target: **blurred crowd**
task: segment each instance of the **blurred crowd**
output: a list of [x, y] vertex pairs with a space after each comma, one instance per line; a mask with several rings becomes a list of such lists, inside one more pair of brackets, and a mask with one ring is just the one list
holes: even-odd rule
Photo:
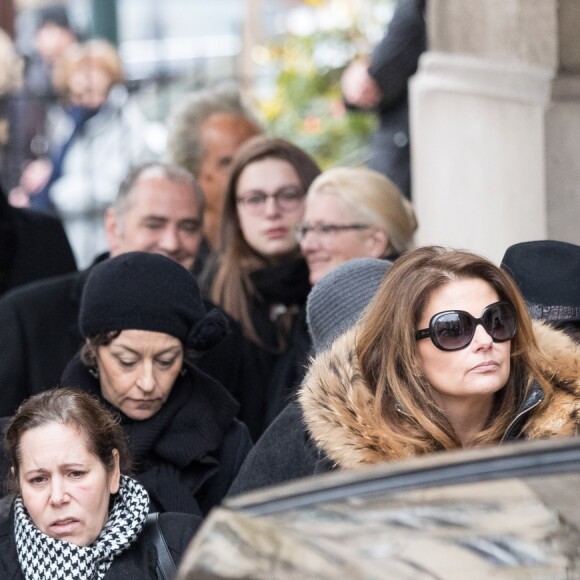
[[[437, 247], [413, 247], [417, 223], [411, 196], [407, 85], [425, 45], [424, 1], [400, 0], [385, 38], [368, 59], [357, 58], [345, 71], [340, 83], [346, 105], [377, 111], [380, 121], [369, 166], [320, 168], [313, 157], [290, 140], [271, 134], [256, 117], [233, 82], [190, 93], [170, 111], [165, 138], [152, 142], [147, 131], [148, 120], [126, 88], [119, 51], [104, 39], [79, 40], [61, 9], [45, 9], [38, 22], [35, 58], [24, 62], [5, 33], [0, 32], [0, 371], [0, 414], [7, 436], [1, 468], [10, 482], [0, 532], [0, 577], [75, 577], [53, 568], [50, 555], [61, 550], [73, 567], [97, 578], [154, 577], [160, 548], [142, 531], [156, 525], [168, 542], [171, 560], [177, 561], [202, 520], [224, 497], [324, 471], [346, 469], [452, 449], [499, 444], [507, 440], [576, 435], [579, 425], [580, 247], [555, 241], [532, 241], [507, 248], [501, 268], [470, 252]], [[162, 513], [152, 524], [147, 512]], [[96, 500], [82, 494], [89, 485]], [[27, 557], [31, 551], [43, 554], [38, 560]]]

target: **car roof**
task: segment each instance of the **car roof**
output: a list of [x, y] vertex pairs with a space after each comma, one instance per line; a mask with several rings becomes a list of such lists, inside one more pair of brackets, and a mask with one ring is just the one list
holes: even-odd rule
[[580, 578], [580, 439], [567, 439], [518, 443], [499, 447], [436, 454], [426, 457], [349, 472], [327, 474], [229, 499], [223, 506], [213, 511], [195, 539], [184, 561], [184, 569], [204, 570], [205, 578], [392, 578], [396, 579], [513, 578]]

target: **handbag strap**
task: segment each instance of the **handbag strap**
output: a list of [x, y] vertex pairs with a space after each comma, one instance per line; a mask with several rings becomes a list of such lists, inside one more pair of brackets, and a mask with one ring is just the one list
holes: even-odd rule
[[157, 553], [156, 572], [158, 580], [173, 580], [176, 573], [176, 567], [160, 527], [159, 524], [159, 513], [148, 513], [145, 525], [145, 532], [154, 544]]

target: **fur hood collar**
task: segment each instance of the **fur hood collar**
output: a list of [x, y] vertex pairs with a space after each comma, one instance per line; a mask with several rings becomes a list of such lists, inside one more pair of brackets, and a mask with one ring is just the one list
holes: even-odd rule
[[[349, 469], [386, 461], [398, 460], [412, 456], [415, 452], [385, 434], [380, 421], [373, 412], [374, 397], [363, 378], [354, 346], [356, 342], [356, 327], [335, 341], [330, 349], [322, 353], [313, 360], [299, 392], [299, 400], [308, 429], [317, 446], [324, 450], [329, 459], [341, 469]], [[534, 322], [534, 332], [545, 357], [542, 369], [552, 388], [543, 394], [538, 387], [533, 394], [537, 400], [530, 406], [520, 437], [533, 439], [576, 434], [580, 429], [580, 346], [562, 332], [553, 329], [539, 322]]]

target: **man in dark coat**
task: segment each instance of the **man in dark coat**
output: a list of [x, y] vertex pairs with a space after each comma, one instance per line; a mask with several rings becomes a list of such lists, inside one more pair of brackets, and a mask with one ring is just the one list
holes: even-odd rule
[[372, 137], [369, 167], [389, 177], [401, 190], [407, 198], [411, 198], [410, 156], [409, 131], [408, 81], [417, 70], [419, 58], [426, 48], [426, 27], [424, 15], [426, 0], [399, 0], [397, 4], [387, 32], [375, 49], [370, 60], [357, 58], [346, 69], [340, 81], [344, 99], [347, 105], [353, 108], [368, 110], [375, 110], [379, 121], [379, 128]]
[[[56, 277], [23, 286], [9, 293], [0, 300], [0, 416], [11, 415], [26, 397], [56, 385], [65, 367], [81, 346], [82, 341], [78, 328], [78, 315], [82, 290], [90, 269]], [[168, 164], [150, 163], [139, 166], [130, 172], [121, 185], [116, 201], [105, 215], [105, 225], [111, 257], [130, 251], [143, 251], [159, 253], [170, 257], [188, 269], [193, 267], [201, 239], [204, 203], [202, 191], [188, 171]], [[107, 258], [106, 254], [96, 258], [96, 262]]]

